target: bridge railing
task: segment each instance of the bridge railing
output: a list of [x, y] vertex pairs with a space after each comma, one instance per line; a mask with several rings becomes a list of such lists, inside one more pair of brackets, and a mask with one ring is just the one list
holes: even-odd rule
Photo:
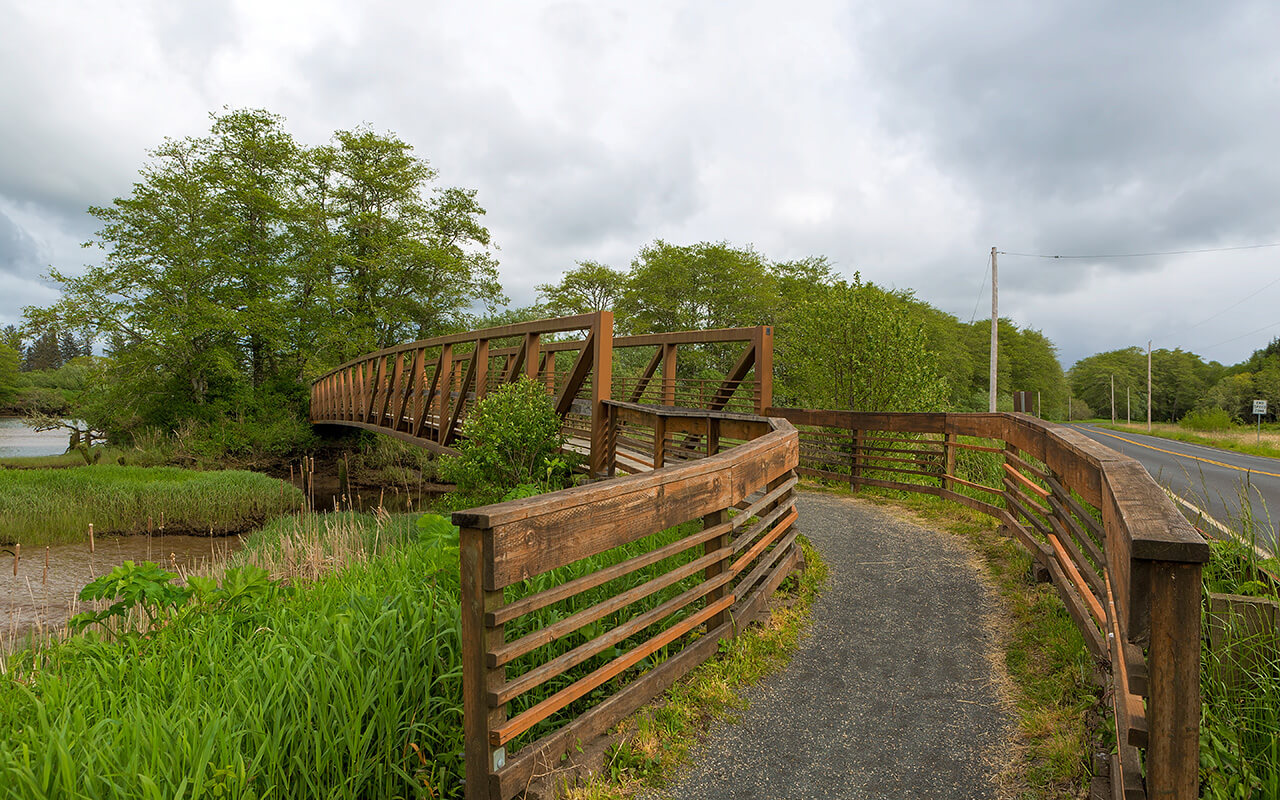
[[768, 414], [789, 420], [799, 428], [800, 474], [832, 480], [939, 496], [990, 514], [1024, 545], [1055, 587], [1093, 654], [1111, 665], [1110, 687], [1118, 752], [1112, 756], [1111, 778], [1117, 798], [1198, 796], [1200, 681], [1201, 564], [1209, 559], [1207, 545], [1140, 464], [1073, 431], [1020, 414], [883, 414], [774, 408]]
[[[601, 449], [605, 424], [603, 402], [610, 399], [716, 410], [759, 412], [772, 404], [773, 343], [771, 326], [614, 337], [612, 312], [602, 311], [570, 317], [529, 322], [432, 338], [391, 347], [352, 360], [319, 377], [312, 385], [310, 421], [350, 426], [383, 432], [441, 452], [450, 452], [477, 400], [497, 385], [525, 377], [544, 383], [564, 421], [571, 448], [588, 454], [591, 475], [602, 476], [609, 468]], [[693, 356], [696, 349], [699, 361], [715, 365], [700, 376], [681, 375], [676, 368], [680, 351]], [[562, 338], [579, 330], [586, 333], [585, 338]]]
[[632, 430], [648, 426], [662, 464], [667, 433], [697, 434], [703, 444], [695, 461], [534, 497], [454, 513], [461, 532], [462, 634], [467, 798], [509, 798], [560, 763], [560, 757], [628, 715], [717, 651], [720, 642], [765, 611], [767, 598], [802, 560], [793, 524], [798, 441], [795, 429], [785, 421], [723, 412], [682, 410], [607, 401], [609, 438], [624, 421]]

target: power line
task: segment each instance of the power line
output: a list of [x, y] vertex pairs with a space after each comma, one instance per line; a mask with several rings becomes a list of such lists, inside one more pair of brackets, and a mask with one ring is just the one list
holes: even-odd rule
[[1222, 341], [1204, 348], [1203, 349], [1207, 351], [1215, 348], [1219, 346], [1240, 340], [1266, 330], [1280, 326], [1280, 321], [1254, 330], [1236, 337]]
[[991, 256], [988, 255], [984, 271], [984, 275], [981, 283], [979, 289], [969, 324], [972, 324], [976, 318], [976, 313], [978, 306], [981, 301], [986, 280], [990, 270], [991, 260]]
[[999, 251], [1000, 255], [1047, 259], [1090, 259], [1094, 260], [1192, 254], [1250, 250], [1280, 247], [1280, 242], [1259, 244], [1211, 248], [1145, 252], [1106, 254], [1045, 254]]
[[1173, 331], [1156, 338], [1167, 338], [1174, 334], [1184, 332], [1198, 327], [1218, 317], [1235, 308], [1269, 288], [1280, 282], [1280, 278], [1277, 278], [1247, 295], [1243, 298], [1210, 316], [1192, 325]]

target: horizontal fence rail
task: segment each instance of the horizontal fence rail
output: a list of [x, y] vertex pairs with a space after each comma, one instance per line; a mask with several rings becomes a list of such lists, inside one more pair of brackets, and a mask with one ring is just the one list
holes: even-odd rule
[[1208, 560], [1208, 546], [1140, 464], [1072, 430], [1020, 414], [887, 414], [772, 408], [767, 413], [790, 421], [799, 428], [800, 475], [937, 496], [969, 506], [995, 518], [1024, 545], [1051, 580], [1094, 656], [1111, 665], [1110, 696], [1114, 711], [1117, 751], [1112, 758], [1111, 779], [1115, 797], [1196, 797], [1198, 793], [1200, 682], [1201, 564]]
[[[461, 535], [464, 714], [468, 798], [509, 798], [559, 763], [561, 755], [611, 727], [717, 651], [720, 643], [765, 611], [767, 598], [802, 561], [794, 527], [799, 438], [789, 422], [753, 416], [606, 402], [610, 443], [623, 421], [631, 433], [647, 428], [659, 469], [543, 495], [454, 513]], [[696, 454], [669, 466], [661, 444], [674, 434], [700, 437]]]

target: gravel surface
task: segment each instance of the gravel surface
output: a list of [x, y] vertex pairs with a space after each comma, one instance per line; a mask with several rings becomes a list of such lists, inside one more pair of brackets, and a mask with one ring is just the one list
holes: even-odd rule
[[954, 537], [914, 525], [856, 498], [803, 494], [798, 500], [800, 530], [815, 543], [830, 567], [830, 584], [813, 606], [811, 631], [787, 668], [746, 692], [750, 704], [737, 723], [716, 726], [693, 756], [693, 769], [660, 797], [724, 800], [815, 798], [985, 798], [995, 796], [1000, 753], [1013, 737], [1012, 721], [1001, 700], [997, 670], [991, 664], [998, 637], [987, 621], [991, 598], [967, 549]]

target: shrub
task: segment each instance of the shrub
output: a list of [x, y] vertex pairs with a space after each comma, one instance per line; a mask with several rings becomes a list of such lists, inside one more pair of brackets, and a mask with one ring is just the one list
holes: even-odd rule
[[1224, 431], [1233, 427], [1234, 422], [1229, 412], [1220, 408], [1204, 408], [1193, 410], [1184, 416], [1179, 422], [1180, 427], [1198, 431]]
[[458, 447], [459, 456], [440, 459], [440, 471], [443, 479], [456, 484], [460, 496], [481, 504], [498, 500], [517, 486], [536, 484], [547, 490], [564, 485], [565, 475], [556, 466], [556, 456], [563, 442], [561, 422], [543, 385], [523, 377], [519, 382], [503, 385], [481, 399], [467, 418]]

